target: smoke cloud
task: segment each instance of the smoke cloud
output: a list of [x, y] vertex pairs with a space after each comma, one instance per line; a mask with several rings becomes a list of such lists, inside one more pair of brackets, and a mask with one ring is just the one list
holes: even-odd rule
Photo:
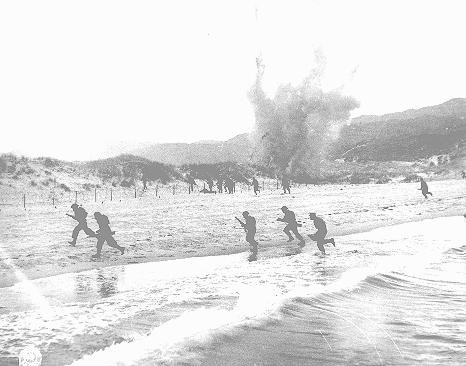
[[330, 141], [338, 135], [339, 128], [349, 119], [351, 111], [360, 105], [354, 98], [342, 95], [338, 90], [326, 92], [322, 90], [320, 81], [323, 70], [323, 62], [319, 62], [317, 67], [296, 87], [289, 84], [280, 86], [273, 99], [267, 96], [262, 87], [264, 68], [261, 59], [257, 59], [257, 74], [256, 81], [250, 92], [250, 99], [255, 109], [256, 126], [254, 134], [256, 158], [262, 163], [276, 170], [278, 174], [291, 174], [308, 173], [312, 170], [318, 169], [320, 161], [325, 158], [326, 147]]

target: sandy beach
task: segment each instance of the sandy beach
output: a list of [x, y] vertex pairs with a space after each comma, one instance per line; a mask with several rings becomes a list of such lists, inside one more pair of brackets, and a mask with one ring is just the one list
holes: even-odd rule
[[360, 232], [382, 226], [434, 217], [460, 215], [466, 206], [466, 181], [462, 180], [433, 181], [430, 186], [434, 196], [426, 200], [419, 193], [417, 183], [403, 183], [360, 185], [334, 185], [293, 187], [291, 195], [285, 195], [279, 190], [265, 190], [257, 197], [250, 191], [240, 192], [234, 195], [216, 194], [187, 194], [167, 195], [157, 198], [152, 188], [134, 200], [129, 196], [122, 201], [82, 202], [89, 214], [88, 219], [89, 226], [95, 229], [97, 225], [91, 213], [99, 211], [108, 216], [117, 241], [127, 249], [122, 257], [116, 250], [104, 245], [102, 260], [97, 262], [91, 260], [91, 255], [95, 253], [95, 239], [87, 238], [81, 231], [76, 248], [68, 244], [75, 221], [64, 215], [71, 212], [69, 208], [70, 202], [63, 202], [55, 208], [49, 205], [29, 205], [25, 211], [22, 207], [4, 206], [0, 214], [0, 238], [1, 272], [0, 287], [9, 286], [25, 278], [17, 275], [22, 272], [27, 278], [32, 279], [117, 265], [148, 262], [198, 256], [206, 256], [235, 253], [248, 250], [243, 231], [233, 217], [248, 209], [256, 218], [258, 223], [258, 239], [262, 247], [279, 246], [284, 244], [286, 238], [282, 231], [283, 225], [274, 220], [281, 215], [280, 208], [284, 204], [292, 209], [303, 224], [301, 231], [306, 234], [315, 231], [307, 216], [310, 211], [316, 212], [327, 220], [330, 235], [337, 236]]

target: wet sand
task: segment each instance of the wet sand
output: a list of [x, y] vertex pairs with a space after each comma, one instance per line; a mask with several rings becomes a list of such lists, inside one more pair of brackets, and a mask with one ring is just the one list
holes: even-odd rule
[[70, 212], [68, 203], [55, 208], [41, 205], [31, 206], [26, 210], [16, 207], [4, 207], [0, 214], [0, 287], [9, 286], [21, 280], [23, 275], [32, 279], [117, 265], [148, 262], [190, 257], [228, 254], [247, 251], [249, 247], [244, 240], [244, 233], [233, 217], [247, 209], [256, 217], [258, 224], [257, 238], [261, 247], [284, 245], [286, 238], [282, 231], [284, 225], [275, 221], [281, 215], [280, 207], [285, 204], [296, 213], [298, 220], [303, 221], [302, 234], [316, 231], [307, 217], [309, 211], [315, 211], [327, 221], [330, 236], [337, 236], [370, 230], [377, 227], [429, 218], [462, 214], [466, 205], [466, 180], [449, 180], [429, 183], [434, 196], [426, 201], [417, 189], [419, 184], [353, 185], [312, 186], [293, 188], [291, 195], [283, 195], [279, 190], [265, 191], [256, 197], [251, 190], [232, 195], [182, 194], [158, 198], [150, 190], [142, 197], [122, 202], [82, 203], [89, 213], [88, 223], [91, 228], [97, 228], [91, 213], [98, 210], [108, 215], [118, 243], [127, 249], [123, 257], [117, 251], [105, 245], [101, 261], [92, 261], [90, 257], [95, 253], [95, 239], [85, 239], [85, 235], [81, 233], [76, 247], [72, 247], [67, 243], [75, 222], [64, 214]]

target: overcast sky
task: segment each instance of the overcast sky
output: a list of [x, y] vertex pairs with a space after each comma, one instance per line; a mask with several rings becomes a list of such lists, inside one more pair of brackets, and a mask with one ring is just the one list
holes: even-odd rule
[[266, 66], [265, 87], [271, 95], [280, 83], [297, 83], [313, 68], [316, 49], [324, 56], [327, 64], [322, 86], [327, 89], [339, 88], [358, 99], [362, 106], [352, 114], [380, 114], [441, 103], [453, 97], [466, 97], [465, 1], [374, 1], [310, 1], [198, 1], [100, 1], [36, 1], [0, 1], [0, 152], [12, 151], [31, 156], [49, 156], [76, 160], [97, 158], [109, 153], [109, 147], [123, 142], [131, 144], [142, 142], [191, 142], [199, 140], [222, 140], [253, 129], [254, 113], [246, 95], [255, 78], [256, 67], [255, 58], [260, 53]]

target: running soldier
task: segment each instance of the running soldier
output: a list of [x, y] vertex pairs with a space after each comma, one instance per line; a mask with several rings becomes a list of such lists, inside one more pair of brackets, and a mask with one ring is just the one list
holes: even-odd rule
[[209, 179], [208, 177], [207, 182], [209, 189], [209, 190], [212, 194], [213, 190], [214, 183], [213, 181], [210, 177]]
[[246, 241], [250, 244], [251, 248], [251, 253], [248, 259], [249, 261], [253, 261], [257, 260], [258, 247], [258, 243], [255, 239], [256, 229], [256, 219], [250, 215], [248, 211], [243, 211], [242, 215], [246, 222], [242, 222], [238, 217], [234, 217], [239, 221], [246, 233]]
[[432, 194], [433, 193], [429, 192], [428, 186], [424, 179], [421, 176], [420, 178], [421, 188], [419, 189], [426, 200], [428, 198], [427, 195], [433, 196], [432, 195]]
[[316, 242], [318, 247], [322, 254], [326, 255], [325, 254], [324, 244], [331, 243], [335, 248], [335, 242], [334, 238], [326, 239], [325, 238], [327, 234], [327, 229], [325, 221], [314, 213], [309, 213], [309, 217], [314, 223], [314, 225], [317, 230], [314, 234], [310, 234], [308, 235], [312, 240]]
[[294, 240], [293, 235], [292, 237], [291, 232], [294, 233], [295, 237], [299, 240], [298, 246], [300, 247], [304, 247], [305, 243], [304, 239], [303, 238], [299, 233], [297, 228], [303, 225], [297, 223], [295, 214], [285, 206], [284, 205], [281, 209], [284, 214], [284, 218], [278, 218], [277, 221], [279, 221], [287, 223], [283, 231], [285, 232], [289, 239], [288, 242], [290, 242]]
[[290, 180], [285, 174], [282, 178], [282, 187], [285, 195], [287, 193], [290, 194], [291, 194], [290, 187]]
[[73, 229], [72, 236], [72, 240], [68, 242], [71, 246], [76, 246], [76, 242], [80, 231], [83, 230], [87, 235], [91, 237], [95, 237], [95, 232], [88, 227], [87, 220], [87, 212], [82, 206], [78, 206], [75, 202], [70, 206], [74, 213], [73, 215], [67, 213], [66, 215], [72, 218], [78, 222], [77, 226]]
[[195, 180], [191, 174], [188, 174], [187, 179], [186, 177], [188, 184], [188, 193], [190, 194], [194, 192], [194, 186], [197, 185]]
[[259, 187], [259, 183], [255, 177], [253, 177], [252, 182], [253, 187], [255, 195], [260, 192]]
[[122, 256], [125, 252], [125, 248], [118, 245], [113, 236], [115, 232], [110, 229], [108, 217], [104, 215], [99, 212], [95, 212], [94, 216], [99, 226], [99, 228], [96, 233], [96, 237], [98, 238], [97, 245], [97, 253], [91, 257], [94, 259], [98, 259], [101, 258], [102, 247], [105, 241], [106, 241], [108, 245], [119, 250], [120, 250]]
[[217, 189], [219, 193], [223, 193], [223, 182], [221, 178], [218, 178], [217, 183], [216, 182]]

